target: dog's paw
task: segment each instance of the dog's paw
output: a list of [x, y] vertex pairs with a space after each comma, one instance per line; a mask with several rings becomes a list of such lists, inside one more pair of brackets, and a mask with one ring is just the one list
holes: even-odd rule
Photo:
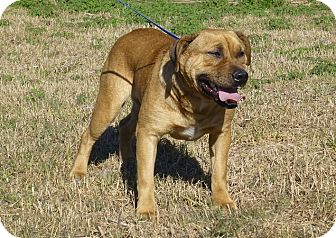
[[231, 202], [228, 202], [220, 206], [228, 210], [230, 213], [237, 210], [237, 207], [235, 202], [233, 201], [229, 201]]
[[86, 176], [87, 172], [86, 170], [73, 168], [70, 173], [70, 178], [78, 180], [80, 180], [84, 178]]
[[155, 208], [155, 206], [138, 206], [136, 210], [137, 215], [141, 218], [149, 220], [155, 220], [156, 218], [157, 212]]
[[222, 210], [230, 213], [228, 214], [230, 214], [238, 209], [237, 208], [237, 207], [234, 201], [226, 201], [228, 202], [224, 202], [218, 203], [220, 202], [214, 202], [214, 204], [222, 209], [224, 209]]
[[218, 196], [213, 196], [213, 200], [214, 204], [224, 209], [230, 210], [228, 211], [231, 212], [238, 209], [237, 208], [236, 203], [228, 196], [220, 195], [216, 195]]

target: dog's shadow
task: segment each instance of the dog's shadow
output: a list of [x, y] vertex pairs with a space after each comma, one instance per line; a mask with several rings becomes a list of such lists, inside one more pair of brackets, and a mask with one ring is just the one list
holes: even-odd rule
[[[205, 174], [198, 161], [188, 153], [187, 147], [183, 145], [178, 146], [174, 145], [167, 139], [161, 139], [158, 145], [157, 151], [157, 155], [154, 174], [162, 179], [169, 177], [175, 180], [182, 180], [194, 184], [199, 183], [206, 188], [210, 188], [210, 179], [208, 174]], [[103, 162], [108, 159], [111, 154], [119, 154], [118, 129], [110, 126], [97, 141], [93, 147], [89, 163], [94, 164], [98, 164]], [[135, 159], [122, 163], [121, 170], [121, 174], [124, 182], [128, 189], [136, 194], [136, 161]], [[135, 150], [135, 142], [132, 140], [133, 146]]]

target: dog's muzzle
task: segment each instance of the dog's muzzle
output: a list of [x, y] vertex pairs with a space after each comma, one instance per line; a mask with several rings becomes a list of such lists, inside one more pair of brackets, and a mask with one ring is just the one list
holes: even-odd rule
[[237, 107], [239, 102], [245, 98], [245, 97], [240, 95], [237, 90], [238, 87], [245, 84], [247, 80], [247, 72], [246, 75], [242, 72], [237, 72], [239, 73], [234, 72], [232, 76], [233, 76], [235, 83], [236, 87], [230, 88], [226, 88], [214, 83], [205, 76], [201, 74], [198, 78], [198, 83], [203, 92], [208, 96], [212, 97], [220, 106], [230, 109], [236, 108]]

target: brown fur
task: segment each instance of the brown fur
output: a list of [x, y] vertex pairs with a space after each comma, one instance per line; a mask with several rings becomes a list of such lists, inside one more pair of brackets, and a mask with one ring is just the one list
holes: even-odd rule
[[[89, 156], [94, 143], [116, 117], [126, 99], [131, 95], [133, 102], [132, 112], [120, 122], [120, 156], [124, 161], [134, 157], [130, 145], [131, 137], [136, 133], [137, 140], [136, 149], [138, 202], [137, 213], [144, 215], [153, 215], [156, 211], [154, 195], [154, 164], [156, 156], [157, 145], [162, 135], [169, 134], [176, 139], [194, 140], [208, 133], [211, 162], [211, 184], [212, 196], [215, 203], [221, 206], [234, 208], [235, 204], [230, 197], [227, 188], [227, 167], [228, 155], [231, 139], [231, 122], [234, 116], [234, 109], [226, 109], [219, 105], [210, 97], [204, 94], [198, 85], [197, 78], [198, 74], [206, 74], [209, 80], [224, 87], [229, 88], [233, 87], [232, 73], [237, 69], [241, 69], [250, 64], [251, 52], [250, 46], [247, 38], [243, 33], [213, 29], [205, 30], [193, 35], [185, 36], [176, 41], [157, 30], [151, 29], [138, 29], [120, 38], [113, 47], [104, 66], [100, 81], [100, 88], [90, 124], [83, 134], [78, 154], [71, 172], [73, 177], [81, 177], [86, 175]], [[221, 58], [216, 58], [207, 53], [215, 49], [219, 49], [224, 52]], [[241, 50], [246, 53], [239, 56]]]

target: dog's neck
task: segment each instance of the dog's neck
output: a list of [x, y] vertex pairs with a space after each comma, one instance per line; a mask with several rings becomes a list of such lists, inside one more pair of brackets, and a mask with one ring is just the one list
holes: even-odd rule
[[177, 71], [175, 69], [174, 63], [170, 59], [169, 55], [167, 53], [163, 62], [160, 67], [161, 84], [165, 91], [165, 97], [168, 103], [173, 103], [175, 106], [175, 108], [179, 108], [180, 112], [186, 116], [193, 116], [196, 114], [203, 114], [217, 106], [215, 102], [207, 98], [196, 88], [195, 84], [190, 77], [182, 72], [181, 70]]
[[189, 116], [194, 117], [195, 114], [200, 114], [204, 113], [204, 110], [208, 110], [208, 108], [204, 107], [204, 102], [208, 102], [206, 106], [216, 106], [216, 104], [210, 100], [209, 100], [203, 95], [195, 88], [194, 84], [189, 81], [186, 75], [184, 75], [180, 72], [176, 72], [171, 76], [170, 84], [166, 84], [166, 98], [170, 97], [174, 103], [185, 116]]

